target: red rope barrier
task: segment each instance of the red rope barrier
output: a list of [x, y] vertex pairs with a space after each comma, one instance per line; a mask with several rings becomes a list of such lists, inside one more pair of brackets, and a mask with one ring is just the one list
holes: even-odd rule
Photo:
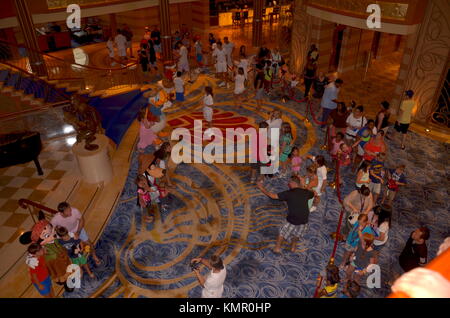
[[[341, 230], [344, 213], [345, 211], [343, 207], [342, 208], [340, 212], [339, 219], [337, 226], [336, 233], [336, 234], [334, 242], [333, 250], [330, 257], [329, 263], [333, 263], [334, 265], [334, 261], [340, 236], [340, 234], [339, 236]], [[341, 205], [343, 205], [343, 202], [341, 197], [340, 186], [340, 169], [339, 160], [336, 160], [336, 175], [335, 177], [336, 191], [338, 199]], [[313, 298], [317, 298], [319, 293], [323, 278], [322, 275], [319, 274], [317, 287], [316, 288]], [[327, 131], [327, 135], [329, 135], [328, 130]]]
[[312, 104], [310, 100], [308, 103], [308, 105], [309, 111], [314, 122], [318, 125], [324, 125], [327, 123], [325, 122], [321, 122], [316, 119], [315, 115], [312, 110]]

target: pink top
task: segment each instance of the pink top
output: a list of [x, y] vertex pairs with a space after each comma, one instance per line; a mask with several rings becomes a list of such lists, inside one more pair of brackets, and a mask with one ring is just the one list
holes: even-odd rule
[[77, 232], [79, 221], [82, 217], [82, 216], [81, 212], [77, 209], [73, 207], [71, 207], [71, 216], [67, 217], [63, 217], [62, 213], [58, 213], [54, 216], [50, 222], [54, 227], [58, 226], [65, 227], [68, 231], [73, 233]]
[[342, 140], [340, 142], [336, 142], [336, 140], [337, 139], [333, 138], [332, 143], [332, 148], [330, 152], [331, 155], [336, 156], [341, 145], [342, 144], [345, 142]]
[[292, 169], [292, 170], [297, 172], [300, 171], [300, 167], [302, 160], [302, 158], [298, 156], [294, 157], [293, 157], [291, 161]]
[[144, 190], [145, 189], [139, 188], [138, 191], [139, 194], [147, 205], [151, 200], [151, 197], [149, 192]]

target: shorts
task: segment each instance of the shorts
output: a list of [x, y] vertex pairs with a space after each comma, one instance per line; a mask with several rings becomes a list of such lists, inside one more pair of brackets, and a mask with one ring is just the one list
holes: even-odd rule
[[213, 109], [211, 107], [205, 106], [204, 105], [203, 111], [204, 119], [208, 122], [212, 122], [213, 113]]
[[126, 48], [121, 48], [119, 49], [118, 50], [118, 55], [121, 57], [125, 57], [126, 55]]
[[354, 247], [350, 245], [346, 242], [344, 247], [346, 251], [351, 252], [356, 252], [358, 245], [357, 245]]
[[176, 93], [176, 101], [184, 102], [183, 101], [185, 100], [184, 95], [184, 93], [182, 92], [180, 93]]
[[262, 100], [264, 97], [265, 93], [264, 88], [259, 88], [256, 93], [255, 99], [258, 100]]
[[363, 148], [359, 145], [358, 144], [357, 151], [357, 155], [359, 156], [363, 156], [365, 152]]
[[156, 45], [155, 43], [154, 45], [154, 49], [156, 53], [161, 53], [161, 44]]
[[393, 201], [397, 193], [397, 191], [387, 188], [387, 198], [389, 201]]
[[202, 62], [203, 58], [203, 55], [201, 54], [197, 54], [196, 57], [197, 62]]
[[372, 246], [375, 251], [380, 252], [386, 244], [377, 245], [373, 244]]
[[218, 62], [216, 65], [216, 72], [219, 73], [226, 73], [227, 71], [227, 63], [225, 62]]
[[185, 72], [189, 72], [190, 68], [189, 67], [189, 63], [180, 63], [178, 66], [178, 71], [182, 72], [187, 71]]
[[80, 231], [79, 239], [84, 242], [88, 242], [89, 240], [88, 234], [87, 233], [84, 228]]
[[404, 134], [407, 134], [409, 127], [410, 124], [405, 124], [396, 122], [394, 127], [398, 133], [399, 132], [400, 132]]
[[240, 95], [244, 93], [245, 91], [245, 87], [243, 88], [239, 88], [234, 90], [234, 94], [236, 95]]
[[292, 224], [286, 221], [286, 223], [282, 226], [280, 230], [280, 234], [284, 239], [288, 241], [292, 240], [292, 238], [296, 238], [299, 239], [305, 232], [307, 228], [307, 224], [295, 225]]
[[381, 183], [376, 183], [370, 182], [368, 188], [369, 186], [369, 188], [371, 192], [376, 194], [380, 194], [381, 190]]
[[33, 284], [40, 294], [40, 295], [45, 296], [49, 295], [51, 291], [52, 284], [51, 277], [49, 276], [43, 281], [39, 283], [42, 285], [43, 285], [44, 289], [42, 290], [38, 288], [37, 284], [33, 283]]
[[72, 263], [80, 266], [87, 264], [87, 260], [86, 256], [82, 255], [82, 256], [75, 258], [71, 258]]

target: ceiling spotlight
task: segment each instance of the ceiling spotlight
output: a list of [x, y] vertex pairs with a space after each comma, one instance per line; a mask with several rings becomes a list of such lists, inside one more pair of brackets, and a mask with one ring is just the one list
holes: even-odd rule
[[427, 128], [425, 130], [426, 132], [430, 132], [431, 130]]

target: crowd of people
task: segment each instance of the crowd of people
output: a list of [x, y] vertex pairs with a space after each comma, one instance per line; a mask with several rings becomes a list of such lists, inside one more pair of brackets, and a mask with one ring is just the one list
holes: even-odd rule
[[[162, 222], [171, 202], [170, 154], [171, 146], [167, 139], [165, 111], [175, 104], [184, 102], [186, 78], [190, 81], [192, 60], [199, 71], [209, 68], [219, 80], [218, 86], [228, 88], [234, 83], [233, 98], [237, 110], [249, 98], [255, 99], [258, 112], [268, 97], [278, 90], [286, 97], [294, 99], [300, 92], [299, 88], [302, 77], [304, 86], [303, 101], [315, 101], [320, 104], [322, 111], [320, 126], [327, 129], [326, 140], [330, 161], [323, 155], [300, 156], [297, 141], [290, 123], [283, 121], [282, 111], [276, 108], [267, 115], [267, 119], [257, 124], [259, 128], [280, 129], [280, 168], [270, 174], [260, 175], [261, 166], [271, 167], [273, 162], [251, 164], [251, 180], [269, 198], [286, 202], [288, 210], [286, 220], [281, 227], [273, 251], [281, 254], [283, 241], [290, 242], [290, 251], [295, 252], [300, 241], [308, 229], [310, 213], [321, 209], [321, 202], [329, 184], [328, 168], [336, 167], [336, 183], [342, 187], [345, 177], [351, 176], [354, 180], [350, 186], [354, 188], [343, 200], [345, 214], [342, 233], [338, 234], [343, 242], [343, 255], [339, 266], [331, 263], [327, 266], [326, 285], [320, 292], [320, 297], [337, 297], [339, 283], [343, 285], [342, 297], [358, 297], [362, 279], [378, 261], [389, 239], [392, 215], [396, 194], [407, 185], [405, 165], [386, 166], [386, 159], [390, 154], [384, 138], [389, 138], [391, 108], [387, 101], [382, 101], [376, 117], [372, 119], [366, 118], [364, 107], [353, 102], [348, 105], [339, 99], [339, 92], [344, 86], [343, 80], [317, 72], [319, 56], [317, 47], [313, 44], [308, 52], [304, 72], [297, 74], [291, 73], [285, 59], [277, 49], [261, 48], [251, 57], [243, 44], [237, 51], [235, 44], [226, 37], [221, 40], [210, 33], [208, 39], [208, 46], [204, 46], [199, 36], [192, 36], [186, 26], [175, 32], [173, 45], [176, 61], [166, 65], [157, 95], [150, 96], [148, 105], [139, 111], [140, 136], [137, 148], [139, 155], [139, 171], [136, 179], [137, 203], [144, 222], [153, 223], [158, 219]], [[63, 246], [72, 262], [81, 266], [90, 277], [94, 276], [86, 262], [87, 254], [83, 252], [88, 245], [90, 254], [99, 263], [92, 244], [83, 228], [84, 222], [80, 212], [66, 203], [60, 203], [59, 213], [51, 223], [56, 229], [55, 246]], [[227, 269], [218, 255], [214, 255], [209, 259], [192, 259], [193, 269], [203, 289], [202, 297], [221, 297]], [[399, 258], [400, 265], [406, 272], [427, 262], [427, 241], [431, 235], [429, 229], [424, 225], [413, 232]], [[138, 50], [139, 61], [145, 74], [150, 70], [159, 71], [157, 63], [161, 53], [161, 33], [155, 25], [152, 30], [146, 29]], [[394, 130], [403, 134], [401, 148], [405, 149], [406, 136], [411, 119], [414, 91], [407, 90]], [[107, 46], [113, 60], [115, 44], [121, 59], [126, 59], [133, 35], [126, 26], [114, 38], [109, 38]], [[200, 104], [207, 127], [213, 127], [214, 115], [214, 89], [206, 85]], [[50, 295], [46, 273], [30, 267], [33, 282], [42, 295]], [[266, 179], [287, 177], [289, 190], [278, 193], [270, 192], [263, 183]], [[29, 249], [29, 257], [42, 261], [42, 251], [34, 242]], [[212, 269], [207, 278], [203, 277], [196, 263]], [[153, 154], [144, 153], [149, 145], [155, 145]], [[340, 270], [345, 271], [345, 279], [340, 279]], [[274, 151], [268, 145], [267, 153]]]

